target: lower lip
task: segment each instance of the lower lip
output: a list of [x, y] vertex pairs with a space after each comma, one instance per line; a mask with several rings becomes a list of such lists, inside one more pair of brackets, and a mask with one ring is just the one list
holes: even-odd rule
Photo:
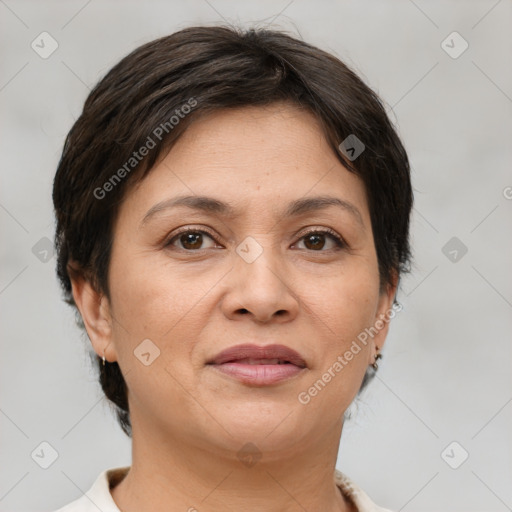
[[247, 384], [263, 386], [272, 384], [289, 379], [299, 374], [305, 369], [292, 364], [276, 364], [266, 365], [262, 364], [254, 365], [231, 362], [212, 366], [223, 373], [235, 378], [240, 381]]

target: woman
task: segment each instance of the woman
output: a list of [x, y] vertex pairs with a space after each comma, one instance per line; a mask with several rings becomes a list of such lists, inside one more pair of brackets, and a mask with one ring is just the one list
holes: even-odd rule
[[132, 466], [103, 471], [87, 495], [59, 510], [64, 511], [251, 511], [384, 511], [335, 466], [346, 409], [376, 371], [389, 324], [398, 307], [395, 298], [400, 275], [408, 270], [410, 258], [408, 235], [412, 196], [408, 157], [376, 94], [337, 58], [281, 32], [220, 27], [191, 27], [141, 46], [116, 65], [89, 94], [83, 112], [68, 135], [55, 178], [53, 196], [57, 220], [58, 273], [68, 302], [77, 308], [95, 352], [103, 391], [116, 408], [122, 430], [133, 439]]

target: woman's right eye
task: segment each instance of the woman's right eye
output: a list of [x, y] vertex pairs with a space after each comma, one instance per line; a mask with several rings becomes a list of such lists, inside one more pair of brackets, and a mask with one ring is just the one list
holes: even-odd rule
[[165, 245], [167, 247], [171, 246], [175, 246], [175, 242], [177, 242], [181, 245], [176, 248], [188, 251], [194, 251], [203, 249], [206, 247], [201, 247], [205, 236], [214, 242], [213, 236], [209, 233], [203, 230], [194, 229], [190, 229], [183, 230], [174, 235]]

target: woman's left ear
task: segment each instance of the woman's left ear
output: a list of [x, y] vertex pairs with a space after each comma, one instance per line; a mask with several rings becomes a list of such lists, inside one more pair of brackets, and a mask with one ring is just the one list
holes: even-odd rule
[[373, 337], [373, 348], [369, 353], [370, 360], [369, 364], [373, 364], [376, 354], [381, 351], [386, 339], [389, 328], [389, 324], [391, 320], [395, 315], [396, 311], [393, 306], [395, 299], [398, 283], [398, 279], [395, 274], [389, 283], [381, 290], [379, 298], [377, 310], [371, 332], [375, 333]]

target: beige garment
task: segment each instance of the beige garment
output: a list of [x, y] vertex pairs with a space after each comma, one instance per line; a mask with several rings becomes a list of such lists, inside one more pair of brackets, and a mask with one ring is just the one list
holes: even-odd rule
[[[113, 487], [123, 479], [130, 467], [126, 466], [104, 470], [97, 478], [90, 489], [82, 496], [65, 506], [54, 512], [99, 512], [120, 512], [111, 495], [110, 488]], [[358, 512], [391, 512], [390, 510], [379, 507], [355, 484], [344, 474], [337, 470], [334, 475], [335, 481], [343, 495], [349, 500], [353, 502]]]

